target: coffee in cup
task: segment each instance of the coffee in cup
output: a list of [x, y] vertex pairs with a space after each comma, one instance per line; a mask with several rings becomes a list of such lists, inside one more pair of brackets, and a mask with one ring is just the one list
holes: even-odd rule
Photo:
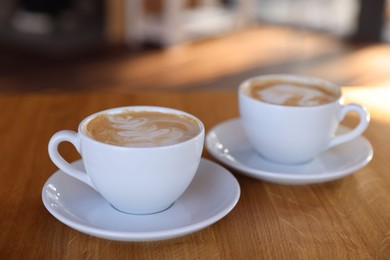
[[[240, 115], [243, 127], [249, 141], [255, 150], [266, 159], [279, 163], [290, 164], [304, 163], [310, 161], [323, 151], [332, 147], [351, 140], [362, 134], [369, 124], [369, 112], [363, 107], [356, 104], [343, 105], [343, 100], [340, 88], [331, 82], [311, 77], [291, 75], [265, 75], [246, 80], [240, 86], [238, 91]], [[356, 127], [347, 133], [335, 136], [339, 124], [350, 111], [359, 114], [360, 122]]]
[[88, 136], [100, 142], [114, 145], [132, 147], [148, 147], [169, 145], [179, 143], [191, 139], [200, 133], [200, 128], [196, 121], [185, 115], [181, 115], [170, 113], [165, 113], [150, 111], [134, 111], [129, 110], [114, 114], [101, 114], [92, 119], [85, 125], [84, 130]]
[[340, 96], [339, 89], [332, 89], [323, 84], [305, 83], [294, 81], [284, 81], [280, 79], [274, 79], [262, 82], [256, 81], [251, 82], [251, 86], [245, 89], [247, 95], [253, 98], [266, 103], [285, 106], [311, 106], [322, 105], [327, 103], [336, 101]]
[[[48, 148], [51, 160], [65, 173], [89, 185], [99, 193], [115, 208], [122, 212], [136, 214], [149, 214], [163, 211], [172, 205], [188, 187], [196, 173], [200, 162], [204, 141], [204, 127], [201, 121], [195, 117], [182, 111], [161, 107], [139, 106], [110, 109], [94, 114], [84, 119], [79, 125], [78, 132], [67, 130], [58, 131], [51, 139]], [[69, 142], [73, 144], [81, 155], [86, 172], [77, 169], [63, 159], [58, 150], [58, 145], [62, 142]]]

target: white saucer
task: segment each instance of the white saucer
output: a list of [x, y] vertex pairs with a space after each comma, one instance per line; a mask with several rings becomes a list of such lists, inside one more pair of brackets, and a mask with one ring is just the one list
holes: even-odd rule
[[[126, 241], [147, 241], [168, 239], [185, 235], [202, 229], [216, 222], [225, 216], [234, 208], [240, 197], [240, 188], [238, 182], [232, 174], [221, 166], [206, 159], [202, 159], [196, 175], [190, 186], [180, 198], [168, 209], [159, 213], [148, 215], [134, 215], [122, 213], [114, 209], [96, 192], [90, 187], [60, 171], [55, 172], [46, 182], [42, 191], [42, 199], [45, 206], [52, 215], [65, 224], [79, 231], [90, 235], [107, 239]], [[83, 168], [81, 159], [72, 164], [78, 168]]]
[[[216, 159], [228, 166], [237, 170], [246, 175], [259, 179], [271, 182], [283, 184], [297, 185], [318, 183], [330, 181], [341, 178], [350, 174], [365, 166], [372, 158], [373, 154], [373, 150], [371, 145], [367, 139], [361, 136], [351, 141], [332, 148], [324, 152], [309, 163], [297, 165], [282, 165], [270, 162], [264, 159], [253, 150], [246, 137], [242, 127], [240, 119], [236, 118], [219, 124], [209, 131], [206, 137], [206, 148]], [[349, 129], [344, 126], [340, 126], [336, 133], [341, 133]]]

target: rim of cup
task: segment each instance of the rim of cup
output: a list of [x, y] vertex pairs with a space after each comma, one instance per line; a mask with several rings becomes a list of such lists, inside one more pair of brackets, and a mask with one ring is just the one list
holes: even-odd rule
[[[302, 75], [286, 74], [266, 74], [252, 77], [247, 79], [240, 84], [238, 90], [239, 95], [241, 95], [251, 100], [259, 102], [259, 103], [271, 106], [287, 108], [294, 109], [303, 109], [323, 107], [332, 104], [341, 102], [343, 99], [341, 87], [334, 83], [323, 79], [311, 76]], [[311, 85], [315, 85], [324, 86], [324, 88], [328, 89], [337, 95], [337, 98], [330, 102], [324, 104], [309, 106], [289, 106], [277, 104], [268, 103], [255, 98], [246, 93], [246, 91], [255, 81], [261, 82], [268, 81], [271, 80], [279, 80], [287, 82], [294, 82]]]
[[[202, 121], [198, 118], [193, 115], [181, 110], [176, 109], [167, 107], [153, 106], [125, 106], [121, 107], [112, 108], [96, 112], [88, 116], [82, 120], [79, 124], [78, 129], [78, 133], [89, 140], [96, 144], [109, 147], [116, 149], [133, 150], [141, 150], [164, 149], [168, 149], [185, 143], [190, 142], [195, 139], [204, 134], [205, 128]], [[138, 147], [126, 146], [122, 146], [101, 142], [94, 139], [85, 133], [85, 126], [94, 118], [99, 115], [104, 114], [112, 114], [124, 112], [125, 111], [144, 111], [157, 112], [171, 114], [182, 115], [187, 116], [194, 120], [198, 124], [199, 128], [199, 133], [193, 137], [187, 140], [177, 143], [159, 146]]]

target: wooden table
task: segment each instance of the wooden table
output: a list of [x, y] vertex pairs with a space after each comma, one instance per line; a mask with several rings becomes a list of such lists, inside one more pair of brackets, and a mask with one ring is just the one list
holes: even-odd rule
[[[158, 93], [141, 92], [133, 93], [94, 93], [0, 94], [1, 119], [0, 124], [1, 143], [0, 148], [0, 259], [346, 259], [390, 259], [390, 123], [389, 88], [369, 88], [359, 87], [346, 91], [347, 99], [365, 103], [370, 110], [372, 117], [371, 124], [365, 135], [374, 147], [374, 157], [368, 166], [345, 178], [330, 183], [301, 186], [287, 186], [269, 183], [250, 178], [233, 171], [240, 184], [242, 191], [240, 200], [232, 212], [215, 224], [198, 232], [182, 237], [169, 240], [152, 242], [116, 242], [89, 236], [72, 229], [55, 219], [44, 207], [41, 198], [42, 188], [45, 182], [56, 170], [47, 153], [47, 144], [52, 134], [61, 129], [76, 129], [79, 121], [89, 114], [107, 108], [129, 105], [153, 105], [173, 107], [187, 111], [202, 119], [207, 129], [225, 120], [239, 116], [235, 91], [170, 92]], [[69, 160], [75, 160], [79, 157], [72, 146], [64, 144], [60, 147], [63, 155]], [[354, 125], [354, 116], [349, 116], [344, 124]], [[204, 157], [213, 159], [205, 150]]]

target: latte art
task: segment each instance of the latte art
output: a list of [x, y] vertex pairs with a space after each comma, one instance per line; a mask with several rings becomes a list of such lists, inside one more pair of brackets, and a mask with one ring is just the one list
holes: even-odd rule
[[127, 111], [119, 114], [105, 114], [97, 116], [87, 124], [86, 129], [87, 134], [95, 140], [110, 144], [122, 146], [137, 147], [165, 146], [189, 140], [200, 132], [199, 127], [195, 121], [188, 117], [178, 115], [156, 112], [147, 112], [149, 111], [135, 112]]
[[312, 85], [285, 81], [287, 82], [279, 81], [273, 81], [265, 82], [261, 84], [256, 84], [252, 85], [249, 91], [248, 95], [254, 98], [264, 102], [277, 105], [294, 106], [315, 106], [324, 104], [335, 101], [339, 97], [338, 93], [334, 93], [323, 86], [317, 85]]
[[[170, 144], [178, 142], [184, 135], [183, 130], [174, 125], [178, 123], [173, 119], [166, 120], [156, 119], [154, 120], [143, 117], [144, 118], [135, 118], [132, 116], [126, 116], [126, 118], [116, 115], [109, 115], [108, 120], [112, 123], [111, 125], [112, 129], [117, 129], [117, 139], [122, 143], [132, 144], [133, 147], [136, 144], [143, 146], [147, 146], [162, 145]], [[170, 122], [171, 126], [165, 126], [168, 128], [158, 128], [158, 123], [162, 122], [166, 123]], [[181, 122], [185, 128], [189, 128], [192, 126], [186, 122]]]
[[258, 91], [257, 93], [264, 101], [269, 103], [282, 105], [285, 104], [289, 104], [293, 103], [299, 106], [310, 106], [323, 104], [325, 102], [330, 101], [334, 98], [326, 96], [323, 91], [313, 88], [305, 88], [301, 86], [287, 85], [277, 85]]

